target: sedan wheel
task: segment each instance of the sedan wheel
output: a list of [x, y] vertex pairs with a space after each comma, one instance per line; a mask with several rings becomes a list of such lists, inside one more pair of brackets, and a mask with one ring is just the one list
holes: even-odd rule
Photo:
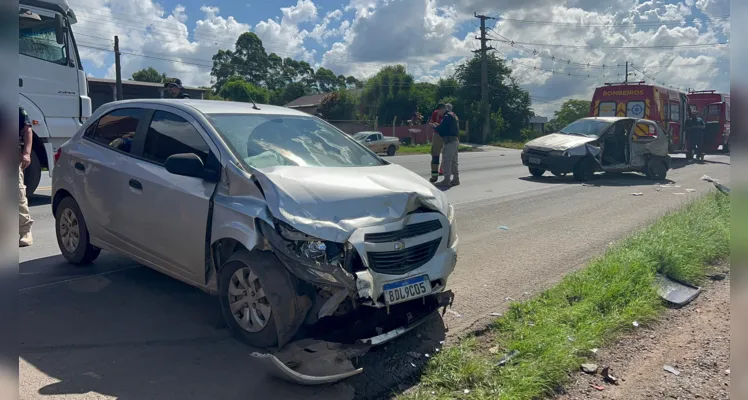
[[260, 331], [266, 327], [271, 317], [272, 310], [267, 299], [263, 288], [257, 276], [251, 271], [249, 267], [243, 267], [234, 272], [231, 278], [228, 288], [228, 303], [233, 316], [238, 325], [243, 329], [249, 332], [255, 333]]
[[71, 197], [64, 197], [56, 207], [55, 216], [56, 233], [58, 245], [63, 256], [70, 262], [74, 264], [81, 265], [89, 264], [95, 260], [99, 255], [101, 251], [100, 249], [91, 245], [89, 234], [86, 222], [76, 201]]

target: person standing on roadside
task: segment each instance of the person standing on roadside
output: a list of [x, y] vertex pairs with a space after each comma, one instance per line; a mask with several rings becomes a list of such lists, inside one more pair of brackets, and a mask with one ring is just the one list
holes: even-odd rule
[[176, 79], [172, 82], [169, 82], [163, 85], [165, 88], [169, 89], [170, 93], [172, 94], [173, 98], [184, 99], [191, 99], [191, 97], [185, 92], [180, 79]]
[[26, 247], [32, 245], [33, 241], [31, 231], [33, 221], [30, 215], [24, 180], [24, 171], [31, 163], [31, 156], [33, 133], [29, 116], [23, 107], [19, 105], [19, 148], [20, 152], [19, 175], [19, 247]]
[[689, 114], [685, 124], [686, 130], [686, 139], [691, 153], [695, 154], [697, 159], [703, 159], [703, 139], [705, 127], [705, 124], [702, 118], [698, 116], [695, 108], [692, 106], [689, 110]]
[[442, 122], [442, 118], [446, 110], [445, 105], [440, 103], [431, 115], [429, 122], [434, 129], [431, 146], [431, 174], [430, 183], [436, 183], [440, 172], [440, 156], [443, 149], [443, 142], [442, 138], [437, 131], [438, 126]]
[[444, 179], [441, 185], [455, 186], [460, 184], [459, 178], [458, 161], [459, 137], [459, 127], [457, 115], [452, 111], [452, 104], [445, 104], [441, 122], [436, 129], [443, 142], [443, 161]]

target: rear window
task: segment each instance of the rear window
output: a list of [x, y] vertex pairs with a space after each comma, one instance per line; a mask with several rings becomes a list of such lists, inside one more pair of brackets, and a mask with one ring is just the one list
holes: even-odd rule
[[626, 116], [634, 118], [644, 118], [645, 112], [645, 105], [644, 101], [629, 101], [627, 104], [627, 112]]
[[132, 144], [138, 125], [145, 112], [143, 109], [135, 108], [128, 108], [124, 109], [118, 109], [104, 115], [94, 124], [84, 133], [84, 137], [98, 143], [126, 153], [130, 153]]

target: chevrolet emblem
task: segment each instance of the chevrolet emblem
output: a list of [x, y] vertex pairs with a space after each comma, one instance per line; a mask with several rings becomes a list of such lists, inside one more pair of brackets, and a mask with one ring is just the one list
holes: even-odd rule
[[396, 242], [394, 246], [395, 250], [401, 250], [405, 249], [405, 243], [401, 241], [397, 242]]

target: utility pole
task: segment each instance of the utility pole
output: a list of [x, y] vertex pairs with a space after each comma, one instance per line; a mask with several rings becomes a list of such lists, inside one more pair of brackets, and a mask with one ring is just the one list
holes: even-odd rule
[[119, 48], [119, 41], [118, 36], [114, 36], [114, 45], [115, 61], [116, 83], [116, 96], [117, 100], [123, 100], [123, 93], [121, 73], [120, 53]]
[[626, 61], [625, 68], [625, 82], [623, 83], [627, 83], [628, 81], [629, 72], [628, 71], [629, 63], [630, 62]]
[[488, 78], [488, 68], [487, 51], [494, 49], [486, 45], [487, 42], [485, 21], [488, 19], [496, 19], [483, 15], [478, 15], [474, 12], [474, 17], [480, 19], [480, 28], [481, 36], [476, 39], [481, 41], [481, 49], [473, 52], [481, 54], [481, 111], [483, 115], [482, 138], [484, 144], [486, 142], [490, 133], [490, 108], [488, 100], [489, 93]]

